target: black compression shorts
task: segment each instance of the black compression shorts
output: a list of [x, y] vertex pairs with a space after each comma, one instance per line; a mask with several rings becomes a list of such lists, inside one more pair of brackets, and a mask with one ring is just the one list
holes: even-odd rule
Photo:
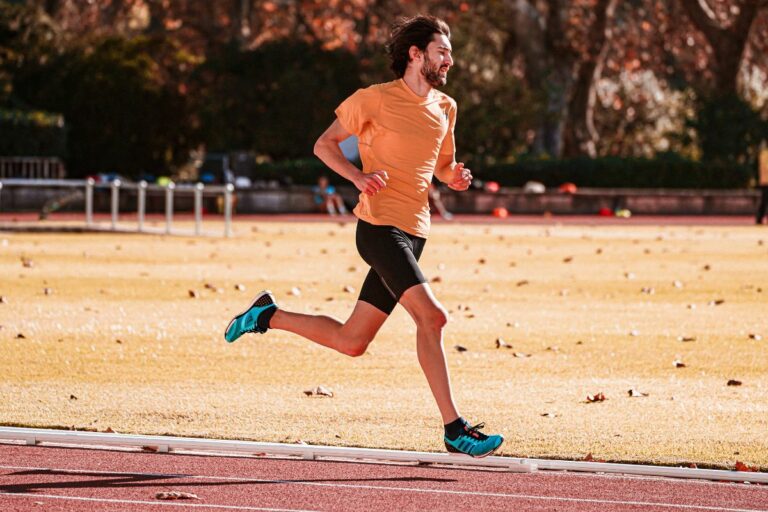
[[362, 220], [358, 220], [356, 235], [356, 243], [359, 254], [371, 268], [361, 289], [359, 300], [369, 303], [386, 314], [390, 314], [405, 291], [413, 286], [427, 282], [417, 263], [427, 239], [409, 234], [396, 227], [373, 225]]

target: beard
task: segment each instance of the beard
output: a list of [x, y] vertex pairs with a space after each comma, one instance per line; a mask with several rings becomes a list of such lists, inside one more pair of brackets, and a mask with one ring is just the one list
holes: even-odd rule
[[444, 86], [447, 82], [447, 74], [440, 74], [441, 65], [437, 64], [433, 64], [430, 59], [426, 56], [421, 71], [426, 80], [432, 87], [437, 88]]

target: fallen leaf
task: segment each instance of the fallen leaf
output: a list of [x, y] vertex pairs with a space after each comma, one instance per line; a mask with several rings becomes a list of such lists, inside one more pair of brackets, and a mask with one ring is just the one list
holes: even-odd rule
[[478, 258], [478, 263], [480, 264], [484, 264], [488, 261], [484, 258], [480, 258], [479, 260]]
[[590, 403], [598, 402], [602, 402], [606, 400], [607, 399], [604, 393], [600, 392], [594, 395], [587, 395], [586, 400]]
[[442, 282], [442, 277], [440, 276], [434, 276], [431, 280], [431, 282], [435, 283], [439, 283]]
[[706, 304], [709, 306], [717, 306], [721, 305], [726, 301], [723, 299], [718, 299], [710, 301]]
[[334, 395], [333, 391], [321, 385], [303, 391], [304, 394], [308, 396], [320, 396], [333, 397]]
[[735, 465], [735, 469], [736, 471], [747, 472], [757, 472], [760, 470], [756, 467], [750, 466], [740, 461], [737, 461]]
[[677, 359], [673, 361], [673, 366], [676, 368], [682, 368], [686, 367], [686, 364], [681, 361], [682, 360]]
[[742, 381], [733, 379], [731, 379], [727, 381], [727, 386], [740, 386], [742, 385]]
[[696, 338], [691, 336], [679, 336], [678, 339], [678, 341], [685, 342], [692, 342], [696, 341]]
[[629, 397], [647, 397], [650, 395], [647, 393], [641, 392], [634, 388], [630, 389], [628, 392]]
[[158, 452], [159, 448], [155, 446], [143, 446], [140, 448], [144, 451], [151, 452]]
[[195, 298], [195, 299], [199, 298], [200, 295], [198, 294], [200, 293], [195, 290], [191, 289], [187, 291], [190, 298]]
[[703, 266], [703, 270], [706, 271], [712, 270], [711, 269], [711, 265], [707, 264]]
[[205, 283], [204, 286], [207, 289], [211, 290], [215, 292], [220, 293], [223, 291], [215, 285], [211, 283]]
[[591, 452], [585, 456], [583, 460], [586, 461], [597, 462], [601, 463], [605, 463], [606, 461], [602, 459], [595, 459], [592, 454]]
[[155, 497], [160, 500], [167, 500], [188, 499], [192, 499], [199, 500], [200, 498], [195, 494], [186, 492], [176, 491], [165, 491], [161, 492], [158, 492]]
[[571, 263], [573, 260], [573, 256], [570, 256], [566, 257], [562, 260], [564, 264], [565, 263]]
[[497, 349], [501, 348], [505, 348], [510, 349], [513, 347], [502, 339], [500, 337], [496, 339], [496, 347]]
[[553, 418], [557, 417], [557, 414], [552, 412], [548, 412], [540, 414], [540, 416], [549, 418]]
[[71, 400], [78, 400], [78, 397], [72, 394], [71, 394], [69, 398]]
[[519, 287], [530, 284], [528, 280], [521, 280], [516, 283], [517, 288], [518, 287]]
[[531, 357], [531, 354], [529, 354], [518, 352], [513, 352], [513, 356], [517, 358], [527, 358]]
[[356, 272], [358, 270], [356, 266], [351, 266], [347, 268], [348, 272]]
[[22, 257], [21, 260], [23, 267], [27, 268], [31, 268], [34, 267], [34, 263], [32, 260], [28, 258]]
[[18, 339], [26, 339], [26, 336], [22, 333], [18, 333], [16, 337]]
[[461, 345], [455, 345], [454, 348], [457, 352], [465, 352], [469, 350], [465, 347]]
[[108, 427], [102, 432], [107, 433], [117, 433], [110, 427]]

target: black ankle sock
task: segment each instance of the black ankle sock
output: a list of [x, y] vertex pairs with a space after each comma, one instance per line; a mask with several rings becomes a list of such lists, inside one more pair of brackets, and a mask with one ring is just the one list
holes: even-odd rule
[[270, 325], [269, 325], [272, 317], [276, 311], [278, 307], [274, 307], [266, 310], [259, 315], [257, 322], [259, 328], [263, 330], [269, 329]]
[[462, 416], [450, 423], [445, 425], [444, 426], [446, 438], [447, 437], [452, 440], [456, 439], [464, 430], [464, 428], [467, 423]]

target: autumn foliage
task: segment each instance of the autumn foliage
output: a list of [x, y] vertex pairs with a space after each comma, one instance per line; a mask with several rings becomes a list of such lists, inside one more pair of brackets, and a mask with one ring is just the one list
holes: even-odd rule
[[350, 0], [213, 0], [202, 2], [187, 0], [34, 0], [27, 3], [0, 1], [0, 110], [8, 112], [41, 110], [65, 115], [68, 165], [74, 174], [106, 169], [130, 174], [171, 172], [186, 161], [191, 149], [247, 150], [271, 160], [311, 156], [311, 141], [332, 118], [336, 103], [359, 86], [391, 79], [382, 47], [391, 22], [399, 16], [427, 12], [446, 18], [452, 28], [456, 65], [446, 90], [459, 101], [459, 157], [477, 168], [527, 158], [618, 156], [652, 158], [661, 153], [676, 153], [687, 159], [721, 160], [748, 166], [754, 159], [756, 145], [766, 137], [768, 109], [768, 8], [763, 0], [634, 0], [521, 0], [505, 2]]

